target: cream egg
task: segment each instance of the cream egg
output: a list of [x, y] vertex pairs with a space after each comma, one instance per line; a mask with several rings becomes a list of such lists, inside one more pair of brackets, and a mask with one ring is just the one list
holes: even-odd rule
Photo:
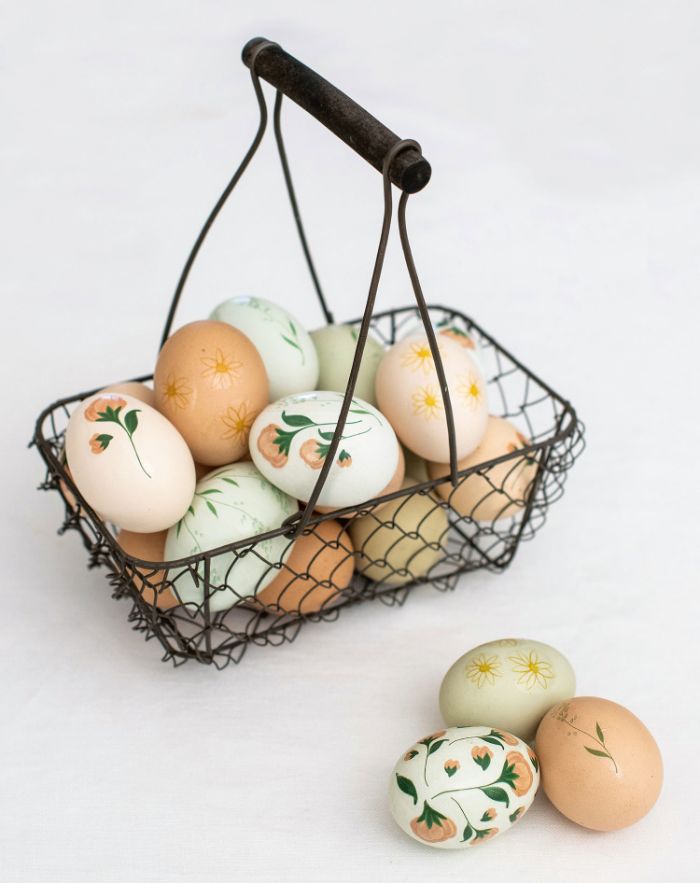
[[[358, 573], [389, 586], [398, 586], [427, 575], [430, 571], [443, 557], [448, 528], [448, 520], [445, 510], [431, 494], [412, 493], [392, 500], [379, 509], [354, 519], [350, 524], [350, 534], [356, 550]], [[416, 483], [411, 479], [404, 479], [403, 488], [408, 489]]]
[[408, 836], [426, 845], [449, 849], [471, 848], [507, 831], [522, 818], [531, 805], [539, 786], [539, 762], [533, 751], [521, 740], [510, 733], [498, 731], [488, 726], [453, 727], [433, 733], [410, 746], [395, 764], [389, 784], [391, 814], [398, 825]]
[[158, 408], [173, 424], [186, 440], [197, 463], [212, 466], [228, 464], [246, 456], [249, 431], [255, 417], [269, 401], [269, 388], [265, 367], [258, 351], [245, 334], [223, 322], [199, 321], [183, 326], [166, 341], [159, 354], [154, 377], [154, 384]]
[[599, 831], [612, 831], [634, 824], [650, 811], [657, 799], [662, 785], [663, 769], [661, 753], [651, 733], [637, 717], [624, 707], [608, 700], [594, 697], [576, 697], [553, 707], [543, 718], [537, 730], [536, 748], [542, 764], [542, 783], [546, 794], [556, 808], [575, 823]]
[[[215, 470], [198, 482], [188, 509], [180, 520], [169, 529], [165, 544], [165, 560], [172, 561], [217, 548], [280, 528], [285, 519], [298, 511], [297, 502], [267, 481], [251, 462], [238, 462]], [[213, 612], [228, 609], [241, 599], [261, 591], [273, 581], [290, 552], [289, 538], [281, 536], [255, 541], [255, 545], [215, 555], [210, 560], [209, 609]], [[205, 569], [204, 563], [199, 563], [194, 574], [192, 569], [171, 569], [169, 576], [178, 597], [186, 604], [203, 605], [205, 598], [203, 582]]]
[[[317, 389], [345, 392], [348, 382], [358, 340], [358, 327], [350, 325], [336, 325], [332, 324], [311, 332], [311, 337], [316, 348], [319, 362], [319, 375]], [[376, 406], [375, 385], [375, 374], [385, 351], [383, 345], [370, 333], [367, 338], [353, 395]]]
[[195, 469], [193, 459], [183, 438], [165, 417], [145, 403], [126, 394], [114, 393], [99, 393], [84, 400], [72, 414], [66, 430], [65, 449], [73, 480], [85, 500], [100, 516], [124, 529], [144, 533], [156, 532], [167, 528], [182, 517], [190, 503], [195, 484]]
[[123, 393], [144, 402], [150, 406], [155, 408], [157, 407], [155, 395], [153, 388], [144, 383], [136, 381], [125, 381], [108, 386], [99, 391], [102, 393]]
[[[376, 375], [376, 391], [379, 408], [390, 421], [402, 443], [419, 456], [434, 462], [445, 462], [449, 460], [449, 445], [445, 412], [436, 369], [427, 337], [413, 337], [397, 343], [384, 355]], [[488, 415], [486, 385], [481, 372], [467, 350], [448, 338], [441, 336], [439, 347], [453, 410], [458, 458], [466, 457], [476, 449], [486, 430]]]
[[[309, 500], [328, 452], [341, 409], [343, 394], [331, 391], [318, 391], [286, 397], [266, 407], [255, 420], [250, 434], [250, 453], [256, 466], [267, 479], [285, 492], [302, 501]], [[385, 417], [369, 404], [355, 397], [352, 402], [339, 447], [318, 501], [319, 505], [333, 509], [347, 507], [366, 502], [384, 489], [390, 483], [399, 462], [399, 445], [394, 432]]]
[[556, 649], [541, 642], [523, 639], [507, 638], [486, 643], [475, 647], [459, 658], [446, 673], [440, 689], [439, 701], [442, 717], [449, 726], [468, 726], [487, 721], [493, 726], [513, 733], [527, 741], [532, 741], [541, 718], [553, 705], [574, 695], [576, 685], [574, 672], [568, 660]]
[[270, 398], [274, 401], [290, 394], [315, 389], [319, 375], [319, 364], [316, 349], [309, 335], [298, 320], [283, 308], [268, 300], [247, 296], [237, 296], [229, 299], [215, 308], [210, 315], [210, 319], [227, 323], [245, 334], [253, 343], [262, 357], [268, 377]]

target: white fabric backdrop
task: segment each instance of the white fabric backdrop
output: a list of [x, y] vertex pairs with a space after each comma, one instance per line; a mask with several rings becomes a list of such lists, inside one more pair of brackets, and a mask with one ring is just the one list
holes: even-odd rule
[[[8, 881], [452, 880], [589, 881], [597, 874], [622, 881], [695, 880], [697, 728], [698, 615], [697, 322], [700, 131], [697, 101], [699, 9], [690, 2], [442, 2], [424, 3], [141, 0], [3, 3], [0, 39], [2, 212], [1, 261], [3, 400], [2, 436], [2, 725], [0, 735], [0, 864]], [[103, 574], [89, 571], [76, 534], [58, 538], [59, 501], [33, 491], [41, 476], [40, 459], [25, 447], [39, 409], [61, 395], [151, 370], [170, 293], [192, 238], [255, 130], [255, 105], [239, 48], [256, 33], [271, 37], [357, 98], [400, 134], [420, 140], [434, 169], [433, 182], [409, 207], [415, 251], [428, 299], [461, 306], [576, 404], [588, 427], [588, 446], [547, 526], [504, 575], [473, 574], [448, 596], [422, 589], [398, 612], [374, 603], [346, 611], [337, 624], [307, 627], [290, 647], [251, 650], [242, 664], [222, 673], [192, 664], [176, 670], [160, 663], [158, 647], [128, 629], [126, 603], [113, 603]], [[440, 726], [436, 689], [452, 660], [476, 643], [512, 634], [548, 641], [570, 656], [581, 691], [625, 703], [649, 725], [664, 752], [667, 782], [655, 811], [631, 830], [600, 836], [568, 824], [541, 795], [522, 825], [476, 852], [444, 854], [413, 843], [396, 829], [387, 811], [386, 784], [393, 761], [415, 738]], [[304, 270], [270, 139], [212, 236], [186, 295], [179, 322], [199, 317], [228, 294], [249, 291], [283, 301], [311, 327], [322, 321]], [[322, 279], [341, 319], [360, 313], [380, 225], [380, 176], [294, 107], [284, 117], [300, 199]], [[379, 298], [382, 306], [403, 304], [410, 295], [395, 239]]]

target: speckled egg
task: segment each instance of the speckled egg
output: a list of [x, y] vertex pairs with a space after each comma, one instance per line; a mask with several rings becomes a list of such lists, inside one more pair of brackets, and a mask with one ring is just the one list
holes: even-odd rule
[[634, 824], [650, 811], [659, 796], [663, 778], [662, 757], [654, 738], [641, 721], [623, 706], [605, 699], [593, 697], [577, 697], [554, 706], [543, 718], [537, 730], [536, 747], [542, 763], [543, 787], [549, 799], [558, 810], [577, 824], [599, 831], [612, 831]]
[[[284, 520], [298, 510], [297, 502], [269, 483], [251, 463], [240, 462], [216, 469], [198, 483], [189, 508], [179, 522], [169, 529], [165, 545], [165, 560], [171, 561], [223, 546], [280, 528]], [[214, 612], [229, 608], [239, 600], [263, 589], [271, 583], [279, 573], [278, 566], [289, 556], [290, 546], [288, 538], [281, 536], [255, 542], [255, 554], [241, 554], [245, 549], [232, 552], [223, 552], [211, 558], [209, 608]], [[198, 564], [197, 579], [189, 569], [170, 573], [174, 591], [184, 604], [202, 605], [204, 601], [203, 577], [204, 565]]]
[[[408, 338], [394, 345], [383, 357], [376, 375], [376, 391], [379, 408], [390, 421], [402, 443], [418, 455], [434, 462], [447, 462], [449, 458], [449, 445], [445, 412], [436, 370], [427, 337]], [[439, 346], [453, 408], [458, 458], [464, 458], [475, 450], [485, 434], [488, 416], [486, 384], [480, 370], [466, 348], [441, 335]]]
[[210, 319], [227, 323], [244, 333], [253, 343], [262, 357], [269, 381], [269, 394], [272, 401], [291, 394], [315, 389], [318, 381], [319, 367], [316, 349], [309, 335], [298, 320], [281, 307], [265, 299], [246, 296], [238, 296], [229, 299], [215, 308], [210, 315]]
[[[329, 325], [310, 333], [318, 354], [319, 364], [319, 375], [317, 387], [322, 390], [330, 390], [345, 393], [357, 343], [358, 327], [349, 325]], [[359, 398], [376, 406], [375, 385], [375, 374], [385, 351], [382, 345], [370, 332], [367, 339], [354, 393]]]
[[168, 339], [161, 350], [155, 370], [154, 383], [158, 408], [181, 433], [198, 463], [213, 466], [232, 463], [246, 455], [249, 431], [256, 416], [269, 401], [269, 389], [266, 371], [261, 356], [246, 335], [224, 322], [199, 321], [183, 326]]
[[454, 727], [436, 732], [416, 742], [403, 754], [394, 767], [389, 786], [391, 813], [398, 826], [412, 838], [426, 845], [449, 849], [471, 848], [507, 831], [521, 819], [531, 805], [539, 786], [539, 762], [533, 751], [523, 742], [512, 734], [486, 726]]
[[575, 694], [575, 675], [567, 659], [553, 647], [537, 641], [507, 638], [477, 646], [459, 658], [449, 669], [442, 682], [439, 699], [442, 716], [447, 725], [475, 725], [477, 721], [487, 721], [494, 727], [512, 732], [526, 741], [531, 741], [542, 717], [553, 705]]
[[[343, 399], [343, 394], [327, 391], [317, 391], [285, 398], [265, 408], [254, 422], [250, 437], [250, 452], [256, 466], [269, 481], [299, 500], [308, 501], [318, 478], [335, 430]], [[341, 508], [363, 503], [376, 495], [390, 483], [399, 462], [399, 445], [393, 430], [384, 416], [367, 403], [355, 397], [350, 409], [336, 458], [317, 502], [324, 507]]]
[[[397, 498], [383, 506], [353, 520], [350, 525], [350, 532], [357, 554], [357, 572], [375, 581], [391, 586], [401, 585], [427, 575], [443, 556], [447, 536], [448, 522], [446, 512], [432, 495], [415, 493]], [[416, 483], [411, 479], [404, 479], [403, 488], [411, 488]]]
[[354, 550], [350, 537], [338, 521], [327, 520], [313, 526], [310, 533], [304, 534], [292, 542], [290, 554], [278, 574], [270, 584], [256, 595], [257, 601], [272, 612], [286, 612], [307, 614], [330, 608], [342, 598], [344, 591], [350, 584], [354, 570]]
[[[444, 499], [449, 499], [451, 506], [461, 515], [470, 517], [478, 521], [493, 521], [512, 516], [523, 509], [527, 502], [528, 494], [537, 472], [537, 462], [533, 454], [514, 458], [495, 465], [483, 474], [475, 472], [461, 480], [457, 488], [446, 482], [437, 486], [437, 492]], [[475, 467], [490, 460], [515, 453], [531, 443], [510, 421], [494, 416], [489, 416], [486, 431], [475, 451], [457, 463], [460, 471]], [[431, 479], [449, 475], [449, 463], [428, 463], [428, 470]]]
[[99, 393], [84, 400], [72, 414], [66, 430], [65, 451], [73, 481], [89, 505], [102, 517], [128, 530], [149, 533], [165, 529], [181, 518], [190, 503], [195, 484], [194, 462], [183, 438], [165, 417], [145, 403], [126, 394], [114, 393]]

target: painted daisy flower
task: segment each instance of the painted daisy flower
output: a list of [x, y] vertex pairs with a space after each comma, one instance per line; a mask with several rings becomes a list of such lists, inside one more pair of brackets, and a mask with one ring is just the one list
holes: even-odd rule
[[413, 413], [417, 416], [421, 416], [428, 421], [437, 417], [444, 407], [439, 393], [435, 386], [429, 385], [428, 386], [420, 387], [412, 394]]
[[200, 376], [211, 380], [212, 387], [216, 389], [228, 389], [234, 381], [238, 379], [239, 371], [243, 363], [234, 359], [231, 355], [225, 353], [218, 347], [214, 357], [206, 357], [199, 359], [205, 367], [205, 369]]
[[466, 676], [480, 688], [485, 682], [493, 686], [495, 682], [495, 678], [501, 676], [500, 668], [501, 664], [497, 656], [493, 655], [488, 657], [483, 653], [471, 660], [466, 670]]
[[553, 678], [554, 674], [550, 663], [544, 660], [540, 659], [536, 651], [532, 650], [527, 655], [523, 652], [515, 656], [510, 656], [509, 660], [514, 663], [513, 672], [519, 675], [517, 683], [525, 685], [528, 689], [532, 689], [536, 684], [547, 690], [547, 681]]

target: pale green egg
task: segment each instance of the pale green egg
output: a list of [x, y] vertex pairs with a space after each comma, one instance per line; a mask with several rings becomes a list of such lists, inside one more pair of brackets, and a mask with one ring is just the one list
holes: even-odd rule
[[[319, 377], [316, 389], [330, 391], [345, 392], [347, 385], [357, 343], [358, 331], [357, 327], [346, 325], [329, 325], [310, 333], [316, 349], [319, 363]], [[366, 342], [361, 365], [354, 392], [355, 396], [376, 406], [376, 399], [374, 386], [376, 372], [384, 352], [383, 346], [370, 334]]]

